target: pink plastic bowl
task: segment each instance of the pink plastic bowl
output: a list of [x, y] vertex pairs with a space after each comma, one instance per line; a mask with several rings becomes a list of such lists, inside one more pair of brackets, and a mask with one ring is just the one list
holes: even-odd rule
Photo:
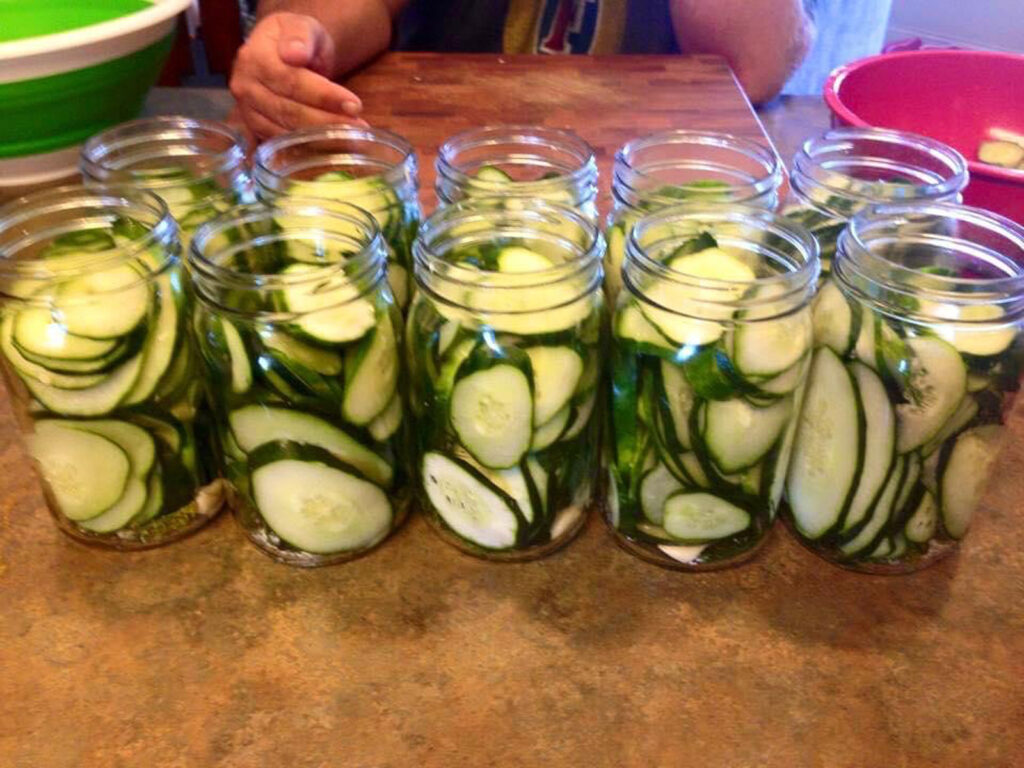
[[992, 210], [1024, 224], [1024, 171], [1004, 169], [975, 161], [979, 143], [988, 137], [988, 129], [998, 127], [1024, 135], [1024, 56], [1005, 53], [961, 50], [922, 50], [887, 54], [866, 58], [836, 69], [825, 83], [823, 96], [831, 111], [834, 125], [870, 126], [909, 131], [929, 136], [952, 146], [968, 158], [971, 180], [964, 194], [965, 203]]

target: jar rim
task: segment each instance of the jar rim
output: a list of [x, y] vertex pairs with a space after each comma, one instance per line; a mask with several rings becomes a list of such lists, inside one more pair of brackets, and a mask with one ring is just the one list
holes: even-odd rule
[[[702, 298], [692, 300], [693, 307], [732, 306], [738, 309], [775, 308], [780, 315], [793, 310], [786, 303], [813, 294], [820, 271], [819, 244], [807, 229], [782, 215], [753, 206], [702, 204], [679, 204], [661, 209], [638, 220], [631, 230], [626, 243], [623, 277], [625, 283], [638, 298], [657, 305], [636, 286], [636, 270], [656, 280], [671, 283], [691, 291]], [[709, 225], [711, 235], [719, 240], [714, 231], [715, 225], [740, 225], [751, 226], [779, 239], [802, 257], [798, 261], [763, 242], [757, 243], [755, 250], [773, 250], [788, 270], [743, 281], [693, 276], [671, 268], [664, 262], [648, 254], [641, 242], [648, 231], [682, 222]], [[738, 286], [765, 288], [745, 297], [735, 297]], [[674, 314], [702, 317], [684, 311], [679, 307], [658, 306]], [[717, 292], [727, 299], [721, 301], [708, 297], [710, 292]], [[759, 313], [756, 319], [769, 319]]]
[[278, 191], [275, 183], [289, 181], [295, 173], [319, 164], [313, 160], [306, 160], [290, 164], [280, 169], [271, 168], [271, 160], [280, 153], [294, 147], [319, 141], [344, 140], [354, 140], [377, 144], [391, 149], [400, 155], [400, 159], [388, 165], [385, 171], [373, 175], [395, 186], [403, 180], [406, 165], [415, 157], [415, 148], [408, 140], [396, 133], [380, 128], [339, 124], [301, 129], [278, 135], [260, 144], [253, 154], [253, 175], [259, 189]]
[[[853, 217], [839, 238], [833, 272], [843, 285], [863, 300], [896, 313], [927, 322], [949, 318], [930, 315], [920, 307], [909, 311], [905, 305], [894, 307], [880, 298], [876, 287], [900, 296], [919, 296], [940, 303], [959, 305], [980, 304], [997, 304], [1010, 306], [1013, 315], [1024, 313], [1024, 226], [993, 212], [978, 208], [942, 202], [879, 205], [868, 207]], [[1004, 277], [976, 277], [929, 273], [905, 265], [893, 259], [883, 250], [895, 243], [908, 241], [890, 230], [906, 223], [914, 217], [938, 223], [942, 221], [962, 223], [990, 233], [1016, 251], [1016, 257], [998, 252], [987, 244], [973, 242], [962, 236], [923, 233], [915, 238], [918, 245], [952, 251], [983, 259], [990, 266], [1004, 272]], [[992, 319], [958, 319], [957, 323], [991, 323]]]
[[[541, 195], [562, 189], [566, 184], [579, 185], [595, 185], [598, 173], [594, 149], [573, 130], [528, 124], [510, 124], [506, 125], [487, 125], [463, 131], [449, 137], [439, 146], [435, 166], [439, 180], [444, 179], [459, 187], [473, 189], [480, 197], [505, 195], [520, 196]], [[481, 179], [464, 171], [456, 162], [457, 155], [467, 150], [494, 145], [515, 143], [530, 145], [552, 144], [576, 157], [577, 167], [570, 171], [551, 178], [525, 181], [498, 182]]]
[[[679, 205], [680, 198], [654, 194], [659, 187], [670, 186], [690, 190], [698, 196], [696, 204], [703, 204], [698, 195], [709, 193], [698, 184], [662, 184], [650, 167], [638, 162], [634, 156], [640, 151], [660, 146], [680, 146], [711, 147], [736, 151], [759, 164], [763, 173], [753, 181], [745, 184], [730, 185], [729, 189], [737, 193], [742, 190], [746, 193], [728, 200], [729, 204], [748, 205], [778, 189], [784, 180], [783, 163], [773, 148], [752, 139], [722, 132], [699, 131], [684, 129], [675, 129], [653, 133], [632, 139], [618, 149], [614, 159], [612, 193], [617, 202], [635, 208], [637, 204], [627, 198], [633, 194], [641, 200], [661, 206]], [[699, 163], [694, 159], [680, 158], [659, 164], [665, 168], [700, 167], [708, 163]], [[651, 184], [650, 189], [639, 189], [642, 184]]]
[[[819, 135], [806, 138], [793, 158], [791, 180], [795, 191], [806, 198], [808, 186], [819, 186], [834, 196], [867, 204], [882, 204], [912, 199], [937, 201], [955, 196], [964, 189], [969, 179], [967, 161], [960, 152], [946, 144], [932, 138], [911, 132], [883, 128], [846, 126], [831, 129]], [[862, 182], [870, 187], [865, 192], [850, 186], [850, 174], [826, 167], [822, 164], [837, 150], [848, 146], [853, 141], [869, 142], [880, 147], [898, 148], [904, 153], [913, 153], [916, 165], [905, 159], [887, 161], [893, 171], [913, 170], [935, 176], [941, 172], [933, 167], [925, 168], [924, 161], [929, 159], [940, 165], [946, 173], [939, 181], [929, 183], [921, 182], [894, 188], [893, 191], [903, 191], [904, 187], [908, 193], [889, 199], [871, 193], [870, 185], [878, 182]], [[876, 160], [871, 167], [879, 167]]]
[[[121, 184], [82, 185], [74, 184], [36, 191], [7, 202], [0, 207], [0, 238], [6, 232], [20, 228], [24, 234], [7, 244], [0, 244], [0, 277], [43, 281], [68, 279], [100, 267], [129, 261], [162, 242], [177, 243], [178, 228], [164, 200], [152, 191]], [[147, 226], [144, 237], [132, 240], [130, 245], [116, 244], [113, 248], [58, 260], [20, 259], [10, 258], [41, 239], [26, 230], [33, 219], [90, 206], [106, 214], [119, 209], [147, 212], [156, 222]], [[178, 257], [172, 245], [154, 273], [163, 269]]]
[[[595, 223], [572, 206], [540, 200], [525, 201], [513, 209], [506, 208], [506, 198], [475, 198], [440, 208], [423, 222], [413, 246], [414, 277], [420, 289], [433, 299], [452, 306], [464, 307], [432, 285], [431, 279], [458, 290], [477, 289], [521, 294], [537, 289], [575, 280], [582, 280], [580, 293], [564, 303], [573, 303], [600, 286], [602, 273], [603, 238]], [[576, 256], [545, 269], [526, 272], [502, 272], [494, 270], [471, 271], [446, 258], [449, 253], [456, 252], [460, 248], [437, 249], [432, 242], [451, 228], [478, 220], [485, 223], [496, 214], [521, 221], [512, 231], [518, 233], [528, 231], [539, 240], [546, 234], [538, 227], [540, 223], [557, 224], [570, 220], [580, 231], [584, 239], [575, 245]], [[479, 309], [482, 314], [525, 314], [557, 307], [537, 306], [519, 311]], [[470, 234], [493, 232], [485, 227], [471, 230]], [[451, 240], [458, 241], [461, 236], [455, 235]]]
[[209, 157], [213, 162], [202, 174], [189, 179], [189, 183], [209, 181], [220, 174], [230, 172], [244, 164], [248, 145], [242, 133], [233, 127], [221, 121], [173, 115], [141, 118], [117, 124], [89, 138], [83, 146], [80, 155], [81, 169], [85, 178], [101, 182], [130, 184], [157, 192], [182, 186], [182, 179], [143, 179], [133, 174], [131, 167], [109, 164], [109, 150], [164, 139], [185, 139], [197, 134], [224, 140], [227, 145], [222, 150], [198, 153], [191, 156]]
[[[376, 271], [384, 278], [384, 247], [379, 227], [373, 217], [362, 209], [348, 203], [335, 202], [325, 205], [323, 200], [291, 197], [271, 204], [253, 203], [237, 206], [205, 222], [193, 235], [187, 259], [190, 269], [197, 278], [197, 283], [207, 280], [241, 290], [277, 290], [317, 282], [345, 272], [346, 268], [355, 266], [354, 272], [345, 276], [352, 284], [371, 276]], [[274, 220], [282, 216], [308, 218], [322, 227], [324, 222], [356, 224], [367, 235], [359, 250], [333, 262], [322, 264], [320, 269], [289, 275], [274, 273], [248, 272], [224, 266], [213, 259], [205, 252], [211, 240], [228, 229], [262, 220]], [[221, 249], [218, 253], [241, 251], [253, 241], [246, 241], [230, 249]], [[337, 234], [336, 238], [353, 241], [350, 235]], [[266, 239], [258, 236], [254, 241]]]

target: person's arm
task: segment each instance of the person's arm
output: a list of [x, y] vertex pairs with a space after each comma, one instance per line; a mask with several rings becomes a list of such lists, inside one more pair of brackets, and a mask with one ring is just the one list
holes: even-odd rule
[[689, 53], [714, 53], [722, 55], [728, 60], [752, 102], [759, 103], [774, 97], [805, 56], [814, 38], [813, 23], [805, 12], [802, 0], [669, 0], [673, 26], [677, 42], [682, 50]]
[[361, 102], [354, 93], [332, 81], [386, 49], [390, 41], [392, 20], [407, 0], [261, 0], [258, 9], [258, 21], [236, 58], [229, 85], [238, 104], [235, 113], [257, 137], [264, 138], [303, 126], [353, 121], [361, 109]]

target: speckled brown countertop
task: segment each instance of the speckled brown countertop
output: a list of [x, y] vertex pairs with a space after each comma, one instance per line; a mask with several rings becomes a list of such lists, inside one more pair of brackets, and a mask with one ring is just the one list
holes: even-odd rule
[[[0, 766], [375, 766], [713, 766], [1010, 768], [1024, 765], [1024, 549], [1021, 545], [1021, 498], [1024, 487], [1024, 405], [1012, 420], [1014, 437], [971, 535], [958, 555], [920, 574], [898, 578], [850, 574], [818, 561], [779, 529], [756, 561], [742, 568], [705, 575], [679, 574], [645, 564], [615, 547], [597, 518], [565, 551], [537, 563], [493, 566], [448, 549], [415, 517], [378, 553], [346, 565], [307, 572], [275, 564], [247, 543], [228, 516], [182, 543], [146, 553], [123, 554], [87, 549], [60, 535], [49, 520], [4, 401], [0, 414]], [[795, 124], [825, 120], [815, 105], [785, 104], [763, 114], [785, 155]], [[152, 108], [170, 112], [181, 97], [223, 108], [224, 94], [158, 94]]]

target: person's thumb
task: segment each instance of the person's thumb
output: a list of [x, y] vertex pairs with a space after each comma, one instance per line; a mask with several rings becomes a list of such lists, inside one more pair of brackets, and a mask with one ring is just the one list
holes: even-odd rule
[[321, 23], [312, 17], [299, 14], [281, 14], [278, 20], [279, 28], [278, 45], [279, 55], [282, 61], [289, 66], [309, 68], [327, 76], [333, 62], [334, 48], [332, 39]]

